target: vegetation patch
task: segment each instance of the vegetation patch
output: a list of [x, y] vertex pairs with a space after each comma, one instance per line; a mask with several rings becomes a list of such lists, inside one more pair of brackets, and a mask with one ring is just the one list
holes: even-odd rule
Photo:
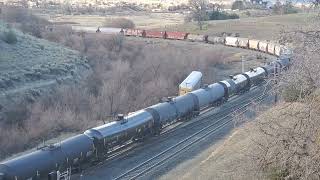
[[121, 28], [135, 28], [135, 25], [133, 21], [125, 18], [107, 18], [104, 24], [104, 26], [108, 27]]
[[281, 1], [277, 1], [272, 8], [273, 13], [276, 14], [291, 14], [298, 13], [298, 9], [294, 7], [291, 1], [287, 1], [284, 3], [279, 2]]
[[234, 19], [239, 19], [239, 15], [238, 15], [234, 13], [231, 14], [226, 12], [217, 11], [213, 11], [208, 13], [209, 19], [210, 20], [219, 20]]
[[16, 44], [18, 40], [15, 32], [11, 29], [10, 30], [3, 32], [3, 33], [1, 37], [2, 40], [9, 44]]

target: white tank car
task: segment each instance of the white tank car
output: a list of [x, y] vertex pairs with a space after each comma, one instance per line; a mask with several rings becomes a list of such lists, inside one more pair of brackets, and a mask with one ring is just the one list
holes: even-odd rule
[[281, 64], [281, 68], [288, 68], [290, 64], [291, 59], [286, 55], [281, 55], [277, 61], [275, 61]]
[[268, 72], [268, 76], [271, 77], [269, 76], [273, 76], [276, 74], [274, 73], [279, 73], [282, 69], [284, 67], [281, 61], [277, 60], [278, 61], [274, 61], [263, 66]]
[[208, 43], [213, 44], [225, 44], [225, 37], [210, 36], [208, 36], [207, 39]]
[[189, 92], [199, 89], [201, 87], [202, 79], [202, 73], [198, 71], [192, 71], [187, 77], [179, 86], [179, 95], [183, 95]]
[[267, 63], [269, 64], [264, 64], [266, 65], [262, 66], [266, 71], [268, 77], [269, 76], [273, 75], [273, 74], [275, 67], [273, 63]]
[[227, 79], [219, 82], [224, 84], [225, 84], [225, 85], [227, 88], [227, 94], [224, 95], [228, 98], [234, 94], [236, 93], [236, 86], [235, 82], [231, 79]]
[[205, 40], [205, 35], [192, 34], [188, 34], [187, 38], [189, 41], [196, 42], [204, 42]]
[[200, 109], [204, 108], [213, 104], [219, 100], [223, 99], [224, 95], [225, 95], [225, 91], [224, 87], [220, 84], [219, 83], [215, 83], [208, 86], [204, 87], [195, 91], [191, 92], [191, 94], [193, 94], [197, 97], [199, 106], [198, 109]]
[[232, 78], [235, 84], [235, 90], [236, 88], [235, 94], [238, 94], [248, 90], [250, 87], [250, 80], [249, 80], [247, 75], [245, 74], [239, 74], [237, 75]]
[[291, 56], [291, 54], [293, 54], [292, 50], [291, 49], [286, 47], [287, 46], [281, 46], [281, 55], [280, 55], [282, 58], [285, 57], [287, 58]]
[[98, 29], [98, 27], [90, 27], [76, 26], [72, 26], [72, 31], [77, 32], [81, 32], [92, 33], [96, 33]]
[[197, 100], [195, 96], [194, 98], [194, 95], [187, 93], [189, 94], [187, 94], [180, 96], [177, 97], [173, 99], [175, 107], [176, 107], [178, 114], [178, 118], [180, 118], [191, 117], [196, 110], [197, 112], [197, 106], [196, 108]]
[[260, 67], [253, 69], [247, 72], [244, 73], [247, 74], [249, 76], [250, 80], [250, 85], [252, 86], [257, 85], [263, 82], [263, 81], [267, 74], [266, 70], [263, 68]]
[[236, 47], [238, 46], [238, 38], [236, 37], [226, 37], [225, 40], [225, 45]]
[[99, 29], [101, 33], [108, 34], [119, 34], [121, 30], [121, 28], [116, 28], [104, 27], [100, 27]]

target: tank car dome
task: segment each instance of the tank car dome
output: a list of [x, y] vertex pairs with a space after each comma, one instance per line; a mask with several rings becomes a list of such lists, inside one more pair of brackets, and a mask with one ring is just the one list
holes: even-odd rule
[[83, 133], [86, 135], [91, 138], [102, 139], [103, 139], [103, 135], [98, 131], [94, 129], [91, 129], [87, 130]]

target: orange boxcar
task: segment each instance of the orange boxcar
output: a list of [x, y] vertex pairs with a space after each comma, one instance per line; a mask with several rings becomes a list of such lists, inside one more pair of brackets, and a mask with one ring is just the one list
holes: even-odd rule
[[165, 32], [161, 31], [156, 31], [144, 30], [142, 34], [143, 37], [152, 38], [164, 38], [165, 36]]

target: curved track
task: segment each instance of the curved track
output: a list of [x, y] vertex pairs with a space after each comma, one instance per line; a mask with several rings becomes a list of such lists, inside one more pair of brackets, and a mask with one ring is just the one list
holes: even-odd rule
[[[219, 119], [205, 127], [179, 142], [151, 158], [143, 162], [137, 166], [122, 174], [113, 180], [127, 179], [131, 179], [129, 180], [135, 179], [142, 176], [148, 172], [153, 169], [176, 156], [193, 146], [197, 143], [210, 135], [215, 133], [220, 130], [227, 125], [232, 122], [232, 119], [227, 119], [233, 115], [229, 114]], [[240, 113], [236, 116], [239, 116], [246, 112], [249, 105], [251, 105], [251, 101], [235, 110]], [[265, 95], [263, 95], [253, 100], [261, 102], [264, 99]], [[206, 119], [212, 117], [212, 115], [203, 118]]]
[[[127, 169], [123, 172], [114, 175], [108, 176], [108, 179], [112, 179], [116, 180], [123, 179], [136, 179], [141, 177], [163, 164], [186, 151], [209, 136], [214, 134], [232, 123], [232, 112], [237, 111], [238, 116], [247, 112], [247, 107], [251, 105], [253, 101], [261, 103], [268, 94], [263, 93], [258, 96], [254, 96], [234, 104], [219, 114], [208, 114], [209, 111], [203, 112], [201, 118], [194, 122], [187, 125], [183, 123], [175, 122], [174, 128], [163, 131], [161, 135], [161, 142], [169, 141], [170, 135], [174, 131], [187, 127], [190, 129], [199, 129], [183, 139], [169, 146], [159, 152], [154, 154], [146, 160], [141, 162], [133, 167]], [[251, 40], [244, 38], [226, 37], [224, 43], [216, 42], [219, 44], [223, 44], [227, 46], [238, 47], [259, 51], [277, 56], [280, 56], [281, 49], [280, 45], [276, 45], [272, 43], [255, 40]], [[95, 167], [89, 168], [103, 168], [104, 164], [117, 159], [122, 154], [130, 151], [134, 151], [136, 144], [129, 143], [127, 144], [132, 144], [132, 149], [128, 150], [120, 148], [115, 151], [113, 156], [104, 162]], [[204, 35], [192, 36], [199, 39], [187, 39], [193, 41], [210, 43], [209, 39], [205, 40]], [[124, 35], [134, 36], [147, 37], [148, 32], [143, 30], [142, 35], [126, 34], [127, 30]], [[91, 174], [90, 170], [89, 170], [80, 176], [86, 180], [86, 174]], [[161, 38], [161, 34], [159, 37], [152, 37], [155, 33], [149, 32], [153, 35], [149, 38]], [[278, 46], [271, 49], [267, 46]], [[93, 176], [89, 175], [88, 179], [92, 179]], [[256, 46], [248, 43], [252, 41]], [[233, 43], [229, 43], [227, 39], [231, 40]], [[211, 120], [215, 118], [215, 122]], [[238, 95], [235, 99], [240, 97]]]
[[[268, 95], [268, 92], [264, 85], [261, 87], [255, 87], [249, 92], [243, 95], [234, 97], [230, 101], [223, 105], [214, 109], [210, 109], [198, 117], [188, 122], [181, 123], [173, 128], [165, 131], [158, 137], [147, 139], [145, 143], [138, 145], [134, 144], [134, 147], [129, 148], [129, 149], [118, 154], [98, 165], [90, 168], [83, 172], [82, 179], [134, 179], [138, 178], [147, 179], [149, 178], [142, 178], [145, 174], [156, 171], [157, 167], [170, 162], [169, 158], [173, 158], [182, 154], [189, 149], [193, 147], [198, 143], [208, 137], [220, 132], [227, 126], [232, 126], [232, 122], [233, 112], [241, 113], [245, 113], [250, 105], [261, 101]], [[127, 160], [129, 156], [128, 162], [133, 162], [131, 167], [126, 164]], [[137, 158], [131, 159], [132, 156], [142, 156]], [[158, 148], [154, 146], [160, 145], [164, 147]], [[146, 152], [145, 149], [147, 149], [151, 152]], [[73, 178], [78, 179], [79, 175]], [[143, 158], [147, 158], [149, 160], [143, 160]], [[117, 169], [120, 167], [124, 169]], [[115, 166], [116, 163], [118, 167]]]

